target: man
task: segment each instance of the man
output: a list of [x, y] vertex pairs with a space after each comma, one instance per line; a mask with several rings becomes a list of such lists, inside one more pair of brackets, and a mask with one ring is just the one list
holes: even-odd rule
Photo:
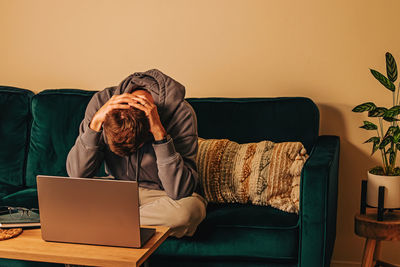
[[107, 173], [117, 179], [138, 181], [141, 223], [145, 225], [163, 225], [171, 227], [172, 235], [179, 237], [193, 235], [198, 225], [205, 218], [206, 201], [196, 192], [198, 188], [198, 176], [195, 163], [195, 159], [198, 147], [197, 140], [198, 136], [196, 116], [190, 105], [184, 100], [185, 92], [184, 86], [156, 69], [140, 73], [134, 73], [121, 82], [119, 86], [107, 88], [95, 94], [87, 106], [85, 116], [80, 126], [79, 135], [67, 158], [67, 170], [70, 177], [94, 177], [104, 160]]

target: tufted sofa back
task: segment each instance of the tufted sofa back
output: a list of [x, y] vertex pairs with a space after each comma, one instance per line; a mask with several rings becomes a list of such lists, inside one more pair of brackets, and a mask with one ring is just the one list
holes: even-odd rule
[[[41, 174], [67, 176], [65, 164], [68, 152], [73, 145], [78, 134], [79, 125], [83, 118], [87, 104], [95, 92], [75, 89], [67, 89], [45, 90], [35, 95], [31, 91], [10, 87], [0, 87], [0, 155], [0, 181], [12, 185], [19, 186], [36, 187], [36, 175]], [[277, 142], [288, 141], [301, 141], [309, 152], [318, 136], [319, 118], [318, 108], [310, 99], [299, 97], [283, 98], [187, 98], [197, 115], [199, 136], [203, 138], [226, 138], [241, 143], [268, 140]]]

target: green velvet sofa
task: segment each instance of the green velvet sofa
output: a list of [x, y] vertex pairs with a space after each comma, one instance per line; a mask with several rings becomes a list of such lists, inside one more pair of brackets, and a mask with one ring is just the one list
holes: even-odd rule
[[[201, 224], [194, 237], [180, 239], [168, 238], [151, 257], [149, 261], [149, 266], [293, 266], [314, 267], [329, 266], [336, 233], [337, 194], [339, 151], [340, 144], [338, 136], [319, 136], [319, 112], [317, 107], [309, 98], [295, 97], [284, 98], [191, 98], [187, 99], [195, 110], [198, 118], [199, 136], [205, 138], [225, 138], [242, 143], [269, 140], [277, 142], [284, 141], [302, 141], [310, 155], [301, 173], [301, 198], [299, 215], [287, 213], [270, 207], [235, 204], [209, 204], [206, 218]], [[45, 90], [37, 94], [27, 90], [0, 85], [0, 205], [32, 207], [38, 207], [35, 177], [39, 174], [66, 176], [66, 157], [78, 134], [78, 126], [82, 119], [87, 104], [95, 91], [68, 89]], [[57, 264], [0, 259], [0, 266], [54, 266]]]

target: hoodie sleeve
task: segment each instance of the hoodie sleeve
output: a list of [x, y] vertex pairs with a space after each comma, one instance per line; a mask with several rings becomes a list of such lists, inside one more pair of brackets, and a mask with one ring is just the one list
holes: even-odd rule
[[[153, 146], [157, 160], [158, 174], [164, 189], [168, 196], [174, 199], [178, 199], [189, 196], [196, 190], [198, 183], [198, 175], [196, 165], [196, 158], [198, 147], [197, 123], [196, 116], [192, 108], [188, 107], [189, 112], [182, 113], [175, 118], [178, 123], [174, 125], [175, 130], [178, 129], [178, 133], [173, 130], [169, 131], [167, 128], [168, 135], [174, 136], [173, 138], [169, 136], [166, 143], [158, 144], [153, 144]], [[180, 115], [187, 113], [183, 117]]]
[[[169, 137], [167, 142], [162, 144], [152, 144], [157, 158], [158, 174], [165, 191], [166, 191], [167, 195], [173, 199], [178, 199], [189, 196], [193, 193], [197, 185], [198, 176], [195, 164], [195, 159], [197, 151], [197, 136], [190, 136], [176, 141]], [[180, 147], [181, 153], [177, 152], [176, 147]]]
[[71, 149], [68, 155], [66, 165], [67, 172], [70, 177], [93, 177], [97, 172], [102, 163], [104, 156], [103, 150], [104, 142], [102, 139], [102, 131], [98, 132], [92, 130], [89, 126], [92, 118], [99, 108], [102, 106], [99, 100], [99, 93], [96, 93], [90, 101], [86, 109], [85, 116], [80, 125], [79, 134], [74, 145]]

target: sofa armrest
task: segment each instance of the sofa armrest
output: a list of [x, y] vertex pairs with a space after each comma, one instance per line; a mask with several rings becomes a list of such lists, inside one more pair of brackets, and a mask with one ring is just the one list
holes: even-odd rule
[[305, 164], [301, 176], [301, 194], [299, 218], [300, 227], [299, 254], [299, 266], [316, 267], [329, 266], [332, 254], [336, 233], [337, 200], [338, 188], [338, 176], [340, 141], [338, 136], [319, 136], [309, 158]]

